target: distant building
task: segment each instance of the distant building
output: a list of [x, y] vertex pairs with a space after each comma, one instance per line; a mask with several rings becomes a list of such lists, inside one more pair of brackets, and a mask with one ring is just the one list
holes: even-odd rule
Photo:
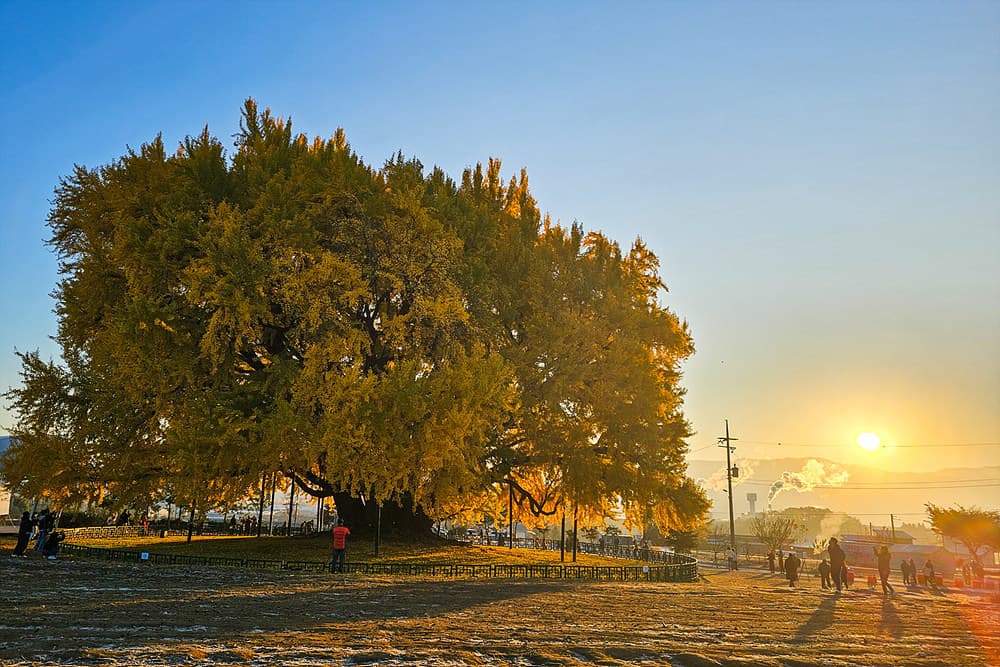
[[[946, 549], [955, 554], [957, 558], [964, 560], [972, 560], [971, 553], [965, 545], [949, 537], [943, 537], [942, 541]], [[997, 565], [997, 553], [992, 550], [987, 544], [979, 548], [978, 557], [979, 562], [986, 567], [991, 567]]]
[[[534, 532], [527, 529], [527, 528], [522, 522], [514, 522], [513, 526], [514, 532], [514, 538], [520, 540], [526, 539], [534, 536]], [[505, 524], [498, 534], [506, 539], [509, 533], [509, 526]]]
[[[948, 577], [955, 571], [956, 555], [939, 545], [889, 543], [878, 536], [862, 535], [843, 535], [840, 542], [845, 554], [848, 565], [876, 568], [875, 550], [887, 545], [892, 556], [891, 565], [893, 570], [898, 571], [902, 560], [913, 559], [920, 572], [928, 559], [934, 564], [936, 572]], [[898, 540], [901, 531], [896, 531]]]
[[938, 545], [907, 544], [909, 545], [893, 545], [889, 547], [892, 557], [891, 562], [893, 569], [898, 570], [900, 562], [904, 559], [913, 559], [920, 572], [928, 559], [932, 562], [937, 573], [947, 577], [952, 575], [956, 568], [956, 557], [953, 553]]
[[873, 531], [879, 539], [890, 544], [914, 544], [915, 538], [907, 532], [900, 530], [896, 530], [881, 528], [877, 528]]

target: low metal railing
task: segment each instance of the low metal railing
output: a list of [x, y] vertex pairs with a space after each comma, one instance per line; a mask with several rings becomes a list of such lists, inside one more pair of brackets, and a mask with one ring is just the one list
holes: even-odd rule
[[[406, 563], [350, 562], [345, 564], [345, 572], [370, 575], [446, 577], [459, 578], [500, 578], [577, 579], [601, 581], [629, 581], [688, 582], [697, 580], [697, 560], [680, 554], [668, 554], [673, 562], [658, 565], [618, 566], [523, 564]], [[168, 554], [130, 550], [98, 548], [75, 544], [64, 544], [61, 551], [83, 557], [115, 562], [142, 563], [212, 567], [228, 567], [248, 569], [287, 570], [314, 572], [330, 572], [331, 562], [309, 561], [298, 561]]]

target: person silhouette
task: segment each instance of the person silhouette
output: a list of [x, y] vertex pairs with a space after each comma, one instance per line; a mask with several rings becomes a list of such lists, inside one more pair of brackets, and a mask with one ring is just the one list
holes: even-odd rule
[[346, 538], [350, 535], [350, 531], [344, 524], [343, 519], [338, 519], [337, 524], [332, 531], [332, 545], [333, 553], [331, 567], [331, 571], [343, 573], [345, 568], [346, 546]]
[[894, 589], [888, 581], [891, 567], [891, 555], [886, 545], [882, 545], [880, 549], [873, 547], [875, 554], [877, 563], [877, 567], [882, 588], [883, 595], [894, 594]]

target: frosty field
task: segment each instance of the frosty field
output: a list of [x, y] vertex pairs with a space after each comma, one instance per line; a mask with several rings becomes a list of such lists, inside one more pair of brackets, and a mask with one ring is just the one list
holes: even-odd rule
[[690, 667], [710, 665], [745, 666], [851, 665], [948, 666], [1000, 665], [1000, 608], [997, 599], [958, 593], [901, 592], [887, 599], [864, 588], [837, 597], [822, 591], [811, 578], [794, 590], [775, 577], [751, 572], [707, 574], [707, 581], [693, 584], [631, 584], [554, 580], [483, 580], [348, 578], [287, 572], [137, 566], [69, 559], [54, 561], [6, 559], [0, 563], [4, 603], [0, 612], [0, 664], [7, 665], [586, 665], [660, 664]]

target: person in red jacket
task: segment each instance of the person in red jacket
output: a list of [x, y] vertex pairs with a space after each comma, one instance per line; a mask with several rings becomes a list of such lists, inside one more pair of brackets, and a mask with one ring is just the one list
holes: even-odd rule
[[333, 554], [331, 566], [331, 571], [344, 573], [344, 569], [346, 552], [346, 538], [350, 535], [350, 531], [344, 524], [343, 519], [338, 519], [337, 524], [332, 530], [333, 539], [332, 546], [333, 550]]

